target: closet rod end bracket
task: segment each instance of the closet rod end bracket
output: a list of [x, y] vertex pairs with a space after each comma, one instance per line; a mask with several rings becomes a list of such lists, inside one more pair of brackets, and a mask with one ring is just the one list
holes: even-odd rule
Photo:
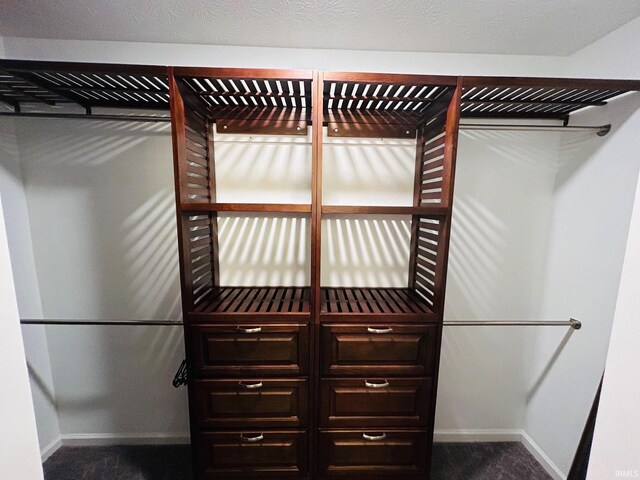
[[576, 329], [574, 330], [579, 330], [582, 328], [582, 324], [580, 321], [573, 318], [570, 318], [571, 328]]
[[610, 124], [604, 125], [598, 130], [597, 135], [601, 137], [606, 136], [611, 131], [612, 127], [611, 123]]

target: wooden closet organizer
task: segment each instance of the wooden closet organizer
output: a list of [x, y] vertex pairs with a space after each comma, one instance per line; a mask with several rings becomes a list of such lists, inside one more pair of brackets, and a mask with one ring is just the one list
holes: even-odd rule
[[[431, 76], [244, 69], [193, 68], [82, 64], [4, 60], [0, 62], [0, 100], [14, 109], [1, 115], [31, 116], [20, 109], [25, 102], [43, 105], [74, 104], [91, 116], [94, 107], [167, 108], [170, 98], [185, 343], [190, 372], [189, 401], [195, 477], [199, 479], [255, 478], [382, 479], [425, 480], [429, 478], [442, 328], [459, 118], [505, 118], [568, 119], [571, 112], [590, 106], [605, 105], [609, 99], [640, 88], [640, 83], [631, 81]], [[307, 204], [259, 204], [217, 202], [213, 126], [220, 133], [292, 135], [307, 135], [311, 128], [311, 202]], [[217, 212], [304, 216], [310, 224], [310, 282], [304, 287], [287, 285], [244, 287], [220, 284]], [[326, 288], [320, 283], [321, 225], [323, 215], [406, 215], [411, 217], [410, 257], [406, 288], [354, 288], [350, 285]], [[404, 206], [324, 205], [322, 201], [323, 126], [330, 136], [416, 139], [413, 204]]]
[[[186, 341], [191, 367], [190, 399], [198, 472], [204, 479], [248, 475], [306, 477], [312, 464], [321, 478], [352, 476], [426, 478], [429, 463], [446, 270], [461, 87], [456, 77], [333, 74], [296, 71], [174, 68], [169, 75], [171, 93]], [[236, 288], [219, 284], [216, 216], [218, 211], [308, 214], [311, 222], [311, 282], [308, 288], [274, 287]], [[312, 147], [312, 204], [219, 204], [216, 198], [213, 122], [218, 132], [305, 135], [311, 127]], [[412, 215], [411, 264], [406, 288], [322, 288], [320, 284], [320, 229], [322, 214], [400, 214]], [[330, 136], [418, 138], [413, 206], [403, 207], [367, 206], [322, 206], [322, 126], [326, 124]]]

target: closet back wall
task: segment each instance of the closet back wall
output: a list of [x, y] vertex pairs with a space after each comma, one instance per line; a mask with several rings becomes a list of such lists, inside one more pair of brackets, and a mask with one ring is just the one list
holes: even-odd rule
[[[153, 124], [20, 119], [16, 122], [34, 249], [44, 318], [116, 319], [177, 318], [180, 312], [171, 155], [170, 127], [163, 124]], [[172, 389], [170, 382], [184, 355], [180, 327], [47, 327], [47, 333], [60, 427], [63, 438], [146, 436], [150, 434], [187, 436], [185, 391]]]
[[[169, 134], [167, 126], [73, 121], [20, 120], [18, 131], [44, 315], [49, 318], [175, 318], [179, 315]], [[517, 155], [510, 134], [469, 132], [461, 135], [451, 255], [448, 319], [535, 317], [538, 268], [543, 262], [549, 212], [543, 208], [550, 200], [557, 152], [545, 133], [519, 133]], [[183, 355], [179, 329], [124, 327], [47, 327], [61, 431], [69, 439], [95, 434], [117, 438], [165, 435], [176, 438], [187, 434], [185, 390], [172, 390], [169, 382]], [[462, 429], [513, 429], [522, 428], [525, 388], [526, 332], [521, 330], [448, 329], [445, 337], [437, 429], [454, 436]], [[371, 202], [384, 188], [384, 203], [403, 204], [411, 197], [412, 186], [401, 180], [413, 161], [413, 148], [353, 146], [349, 161], [333, 157], [327, 147], [325, 165], [326, 203]], [[305, 201], [308, 159], [295, 146], [239, 146], [220, 142], [216, 147], [220, 201], [231, 201], [235, 188], [247, 188], [240, 170], [233, 170], [233, 164], [261, 172], [261, 161], [290, 176], [292, 201]], [[404, 219], [394, 219], [390, 227], [362, 226], [378, 233], [378, 243], [359, 253], [359, 258], [388, 258], [377, 269], [392, 285], [406, 278], [407, 264], [397, 246]], [[358, 234], [353, 223], [342, 220], [341, 234], [325, 239], [323, 263], [331, 261], [330, 250], [346, 261], [339, 281], [362, 285], [377, 279], [367, 276], [367, 265], [354, 264], [349, 237]], [[268, 243], [258, 244], [260, 264], [271, 269], [274, 261], [284, 266], [281, 274], [303, 282], [308, 254], [303, 248], [288, 261], [268, 252]], [[367, 168], [364, 154], [386, 173], [361, 183], [335, 184], [337, 168], [341, 178], [359, 178]], [[242, 272], [257, 249], [253, 247], [226, 266], [232, 280], [242, 281]], [[262, 186], [249, 184], [255, 201], [267, 201], [269, 178]], [[304, 246], [304, 228], [282, 229], [276, 225], [276, 235], [294, 236]], [[153, 254], [142, 255], [144, 245], [154, 244]], [[247, 225], [259, 232], [264, 224]], [[509, 194], [509, 205], [499, 200]], [[466, 242], [471, 229], [477, 233]], [[234, 138], [218, 136], [226, 142]], [[497, 377], [487, 373], [501, 371]]]

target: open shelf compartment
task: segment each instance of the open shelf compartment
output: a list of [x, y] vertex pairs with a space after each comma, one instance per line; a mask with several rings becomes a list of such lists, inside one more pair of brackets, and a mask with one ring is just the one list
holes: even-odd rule
[[[234, 263], [233, 257], [220, 259], [221, 246], [234, 249], [240, 240], [233, 231], [233, 225], [237, 222], [244, 224], [246, 229], [259, 231], [271, 230], [272, 236], [257, 234], [244, 238], [245, 247], [259, 251], [271, 244], [270, 237], [305, 239], [309, 238], [309, 221], [297, 216], [263, 215], [226, 214], [221, 218], [217, 212], [181, 212], [180, 216], [181, 270], [183, 286], [183, 304], [188, 320], [202, 321], [211, 320], [242, 320], [242, 315], [251, 316], [268, 315], [273, 320], [308, 320], [310, 316], [310, 289], [308, 285], [248, 286], [227, 285], [221, 282], [221, 264], [223, 281], [230, 268], [236, 269], [235, 273], [243, 271], [238, 268], [245, 268], [251, 277], [256, 277], [261, 267], [253, 264], [240, 255], [236, 260], [242, 263]], [[296, 283], [300, 281], [299, 274], [304, 271], [304, 264], [299, 264], [298, 273], [290, 272], [282, 280], [293, 279]], [[308, 245], [301, 244], [305, 250], [303, 258], [309, 258]], [[297, 259], [301, 253], [288, 252]], [[239, 281], [246, 279], [241, 273]], [[233, 280], [233, 275], [226, 279]]]
[[[364, 321], [368, 322], [409, 321], [437, 322], [442, 319], [443, 297], [443, 279], [446, 271], [448, 226], [450, 221], [448, 216], [414, 216], [407, 217], [361, 216], [351, 219], [335, 218], [342, 223], [336, 227], [326, 226], [327, 235], [322, 241], [336, 241], [341, 238], [340, 243], [332, 245], [335, 251], [344, 251], [337, 256], [343, 259], [339, 267], [323, 265], [323, 270], [338, 272], [334, 278], [326, 277], [320, 295], [320, 314], [322, 322], [341, 321]], [[345, 272], [354, 279], [364, 279], [368, 275], [367, 270], [360, 270], [357, 263], [344, 263], [344, 259], [371, 257], [376, 251], [387, 252], [403, 244], [397, 242], [406, 242], [402, 248], [408, 256], [407, 284], [406, 288], [398, 288], [397, 276], [402, 274], [402, 262], [394, 268], [396, 278], [387, 278], [392, 284], [377, 286], [367, 285], [339, 285], [346, 279]], [[379, 232], [389, 232], [390, 238], [381, 237], [375, 246], [357, 243], [358, 231], [368, 229], [364, 222], [395, 222], [405, 223], [410, 230], [403, 239], [394, 236], [403, 229], [392, 225], [380, 226]], [[334, 230], [342, 231], [342, 235], [329, 234]], [[390, 258], [397, 258], [401, 251], [396, 251]]]
[[[204, 211], [306, 213], [311, 215], [311, 203], [239, 203], [219, 202], [216, 181], [215, 140], [222, 134], [252, 135], [307, 135], [311, 119], [312, 73], [307, 71], [287, 70], [181, 68], [175, 68], [170, 71], [169, 80], [171, 89], [174, 144], [174, 153], [177, 169], [176, 174], [180, 195], [179, 203], [182, 211]], [[311, 157], [308, 165], [311, 171]]]

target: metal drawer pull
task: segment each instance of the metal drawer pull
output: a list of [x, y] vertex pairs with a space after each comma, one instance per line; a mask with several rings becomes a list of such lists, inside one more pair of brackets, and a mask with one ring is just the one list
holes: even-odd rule
[[247, 389], [258, 389], [263, 387], [263, 383], [261, 382], [253, 383], [251, 384], [245, 383], [242, 381], [241, 381], [237, 384], [241, 387]]
[[262, 331], [262, 327], [238, 327], [238, 330], [243, 332], [244, 333], [259, 333]]
[[247, 437], [243, 434], [240, 434], [240, 440], [244, 442], [251, 443], [255, 443], [264, 440], [264, 435], [260, 434], [254, 437]]
[[388, 381], [386, 380], [385, 379], [383, 383], [373, 383], [366, 380], [365, 381], [365, 386], [369, 388], [373, 388], [376, 389], [388, 387], [390, 385]]
[[394, 329], [389, 327], [385, 328], [378, 328], [368, 327], [367, 330], [369, 333], [380, 334], [392, 333]]
[[386, 433], [382, 433], [381, 435], [375, 436], [369, 435], [365, 433], [362, 434], [363, 438], [364, 439], [370, 441], [381, 441], [387, 438], [387, 437]]

